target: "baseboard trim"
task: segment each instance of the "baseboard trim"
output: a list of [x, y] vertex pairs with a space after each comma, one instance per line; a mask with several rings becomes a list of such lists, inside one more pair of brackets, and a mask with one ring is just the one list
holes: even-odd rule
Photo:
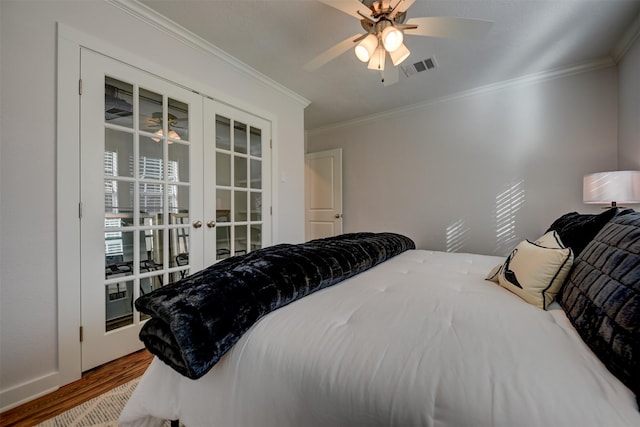
[[0, 390], [0, 413], [35, 399], [56, 390], [60, 387], [58, 372], [54, 372], [24, 383], [12, 387], [5, 390]]

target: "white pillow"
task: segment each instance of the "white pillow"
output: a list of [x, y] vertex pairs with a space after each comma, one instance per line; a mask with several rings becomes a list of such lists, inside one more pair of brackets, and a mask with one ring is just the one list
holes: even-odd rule
[[572, 266], [573, 260], [573, 254], [571, 248], [552, 248], [541, 246], [529, 241], [525, 240], [514, 249], [505, 262], [500, 268], [498, 274], [498, 283], [503, 287], [514, 293], [530, 304], [540, 308], [545, 309], [550, 305], [562, 286]]
[[497, 283], [499, 283], [498, 277], [501, 270], [504, 264], [501, 264], [497, 265], [493, 268], [492, 269], [485, 278], [485, 280], [488, 280]]
[[565, 248], [565, 246], [562, 242], [558, 233], [554, 230], [552, 230], [542, 236], [534, 242], [536, 245], [541, 246], [547, 248]]
[[[565, 247], [556, 231], [552, 230], [537, 239], [534, 243], [539, 246], [547, 248], [565, 248]], [[488, 274], [485, 279], [499, 284], [499, 275], [504, 264], [499, 264], [494, 267]]]

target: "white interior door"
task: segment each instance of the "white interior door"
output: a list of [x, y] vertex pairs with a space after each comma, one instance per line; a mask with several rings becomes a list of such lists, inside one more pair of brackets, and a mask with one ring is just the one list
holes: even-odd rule
[[240, 255], [271, 244], [271, 129], [270, 122], [216, 101], [205, 99], [204, 109], [205, 135], [205, 186], [204, 203], [208, 229], [215, 229], [215, 233], [205, 233], [204, 250], [205, 264], [211, 264], [219, 260], [235, 255]]
[[82, 93], [81, 100], [81, 269], [82, 371], [142, 348], [138, 333], [145, 318], [133, 308], [133, 302], [138, 296], [179, 278], [190, 269], [198, 270], [203, 267], [203, 241], [202, 112], [203, 108], [201, 96], [127, 65], [88, 50], [81, 50]]
[[305, 154], [305, 191], [306, 219], [305, 236], [307, 240], [328, 237], [342, 234], [342, 150], [338, 149]]

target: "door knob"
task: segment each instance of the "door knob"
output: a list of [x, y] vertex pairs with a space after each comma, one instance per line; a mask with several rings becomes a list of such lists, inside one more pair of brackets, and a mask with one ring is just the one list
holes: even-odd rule
[[193, 227], [197, 229], [201, 227], [202, 227], [202, 222], [200, 220], [196, 220], [198, 221], [193, 222]]
[[207, 227], [210, 228], [214, 228], [216, 226], [216, 222], [212, 220], [211, 220], [207, 222]]
[[342, 215], [340, 214], [335, 214], [335, 218], [337, 219], [341, 218]]

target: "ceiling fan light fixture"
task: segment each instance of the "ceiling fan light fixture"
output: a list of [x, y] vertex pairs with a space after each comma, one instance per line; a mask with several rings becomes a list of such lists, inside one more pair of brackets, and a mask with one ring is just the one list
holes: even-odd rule
[[381, 36], [384, 47], [389, 53], [396, 51], [403, 43], [403, 33], [392, 25], [390, 25], [383, 29]]
[[385, 49], [381, 46], [378, 46], [371, 58], [368, 64], [368, 68], [375, 70], [383, 71], [385, 67], [386, 53]]
[[393, 64], [395, 66], [397, 66], [403, 62], [410, 54], [410, 52], [407, 47], [403, 44], [401, 44], [400, 47], [393, 52], [390, 52], [390, 56]]
[[378, 46], [378, 38], [373, 34], [368, 34], [355, 48], [355, 53], [358, 59], [363, 62], [368, 62]]
[[[179, 140], [181, 139], [179, 134], [174, 130], [169, 128], [168, 137], [175, 140]], [[163, 129], [159, 129], [159, 130], [154, 133], [154, 134], [159, 136], [161, 138], [164, 134]], [[155, 142], [160, 142], [160, 138], [150, 138]]]

